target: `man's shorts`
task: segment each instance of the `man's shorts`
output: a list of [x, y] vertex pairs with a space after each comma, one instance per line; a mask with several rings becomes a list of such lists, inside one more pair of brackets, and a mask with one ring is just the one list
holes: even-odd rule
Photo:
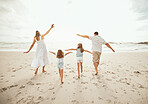
[[99, 62], [100, 60], [101, 52], [93, 51], [93, 62]]

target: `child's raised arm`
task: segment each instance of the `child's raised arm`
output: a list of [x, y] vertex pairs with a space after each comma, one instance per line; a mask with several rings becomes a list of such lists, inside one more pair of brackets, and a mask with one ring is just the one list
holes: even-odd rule
[[66, 50], [65, 51], [75, 50], [76, 51], [78, 49], [68, 49]]
[[56, 55], [56, 53], [51, 51], [48, 51], [51, 53], [55, 55]]
[[91, 54], [93, 53], [87, 50], [84, 50], [84, 51], [89, 53]]
[[65, 54], [65, 56], [71, 53], [72, 53], [74, 52], [69, 52]]

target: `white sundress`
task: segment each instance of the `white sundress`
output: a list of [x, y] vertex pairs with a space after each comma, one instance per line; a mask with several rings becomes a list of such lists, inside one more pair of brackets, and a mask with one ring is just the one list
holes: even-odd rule
[[35, 68], [41, 67], [50, 63], [49, 62], [48, 54], [46, 46], [44, 42], [45, 41], [41, 39], [41, 35], [40, 37], [40, 39], [38, 42], [36, 39], [37, 45], [36, 52], [34, 60], [32, 62], [31, 66]]

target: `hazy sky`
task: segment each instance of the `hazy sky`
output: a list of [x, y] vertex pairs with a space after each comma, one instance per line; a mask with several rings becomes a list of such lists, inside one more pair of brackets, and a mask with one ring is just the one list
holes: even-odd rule
[[[144, 41], [148, 41], [148, 0], [0, 0], [0, 41], [7, 41], [10, 39], [13, 41], [17, 41], [16, 39], [23, 41], [31, 41], [35, 34], [35, 30], [39, 30], [41, 33], [45, 33], [49, 29], [51, 24], [54, 23], [55, 27], [49, 35], [48, 37], [49, 41], [77, 41], [77, 40], [81, 41], [84, 40], [76, 36], [77, 33], [89, 35], [93, 35], [94, 31], [98, 31], [103, 38], [107, 41]], [[10, 37], [8, 40], [6, 40], [6, 37]]]

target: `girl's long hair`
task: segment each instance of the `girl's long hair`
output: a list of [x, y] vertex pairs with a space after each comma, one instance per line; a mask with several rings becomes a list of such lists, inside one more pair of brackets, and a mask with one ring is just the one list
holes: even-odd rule
[[83, 49], [82, 43], [79, 43], [77, 49], [79, 49], [80, 47], [81, 53], [84, 52], [84, 47]]
[[56, 57], [59, 58], [64, 58], [64, 54], [62, 50], [58, 50], [57, 55]]
[[40, 36], [40, 33], [37, 29], [35, 37], [36, 39], [37, 41], [39, 36]]

